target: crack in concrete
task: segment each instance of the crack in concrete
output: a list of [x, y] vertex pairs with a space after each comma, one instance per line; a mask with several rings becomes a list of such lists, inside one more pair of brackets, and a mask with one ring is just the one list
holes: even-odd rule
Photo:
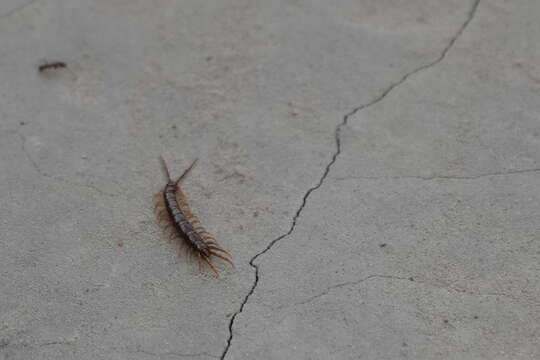
[[39, 347], [55, 345], [73, 345], [73, 342], [65, 341], [53, 341], [44, 343], [38, 345]]
[[118, 195], [117, 194], [104, 191], [97, 187], [91, 184], [85, 184], [68, 181], [69, 180], [58, 178], [54, 178], [54, 179], [65, 183], [76, 187], [84, 187], [95, 191], [96, 192], [106, 196], [112, 197], [116, 197]]
[[390, 176], [354, 176], [340, 177], [335, 179], [336, 181], [351, 180], [382, 180], [405, 179], [415, 179], [428, 181], [435, 180], [473, 180], [482, 178], [486, 177], [505, 176], [513, 175], [518, 174], [524, 174], [540, 172], [540, 168], [532, 168], [530, 169], [523, 169], [511, 170], [503, 172], [495, 172], [473, 175], [464, 175], [462, 176], [446, 175], [420, 176], [416, 175]]
[[27, 158], [34, 168], [41, 176], [46, 177], [50, 177], [49, 175], [43, 172], [34, 160], [26, 148], [26, 138], [22, 133], [18, 133], [19, 136], [21, 140], [21, 148], [22, 150], [25, 154]]
[[87, 188], [104, 195], [115, 198], [116, 194], [110, 193], [102, 190], [90, 184], [85, 184], [74, 182], [61, 178], [50, 175], [44, 172], [39, 166], [30, 154], [26, 148], [26, 136], [19, 132], [17, 132], [21, 140], [21, 149], [25, 154], [28, 160], [39, 175], [43, 177], [62, 182], [69, 185], [77, 187], [83, 187]]
[[37, 2], [39, 0], [30, 0], [30, 1], [26, 3], [12, 9], [3, 14], [0, 15], [0, 19], [6, 18], [11, 16], [16, 13], [17, 13]]
[[[312, 296], [306, 299], [299, 302], [293, 304], [292, 306], [298, 306], [306, 304], [315, 300], [327, 294], [331, 291], [335, 289], [346, 287], [346, 286], [357, 285], [371, 279], [386, 279], [403, 280], [414, 281], [413, 277], [402, 277], [398, 276], [386, 275], [373, 274], [355, 281], [348, 281], [330, 286], [320, 293]], [[283, 306], [277, 307], [275, 309], [276, 311], [285, 307], [289, 307], [290, 305]]]
[[422, 285], [445, 290], [449, 292], [455, 292], [471, 296], [499, 297], [503, 297], [517, 302], [525, 300], [525, 301], [537, 304], [540, 304], [533, 299], [525, 298], [520, 298], [513, 295], [502, 292], [477, 292], [465, 289], [461, 289], [450, 285], [439, 284], [429, 281], [420, 281], [412, 277], [407, 277], [388, 275], [373, 274], [358, 280], [348, 281], [329, 286], [324, 290], [317, 294], [295, 303], [291, 305], [284, 305], [273, 308], [273, 310], [279, 310], [291, 307], [304, 305], [312, 302], [319, 298], [329, 294], [331, 291], [350, 286], [358, 285], [372, 279], [386, 279], [413, 282]]
[[170, 352], [156, 353], [152, 352], [139, 348], [135, 351], [131, 351], [128, 353], [141, 353], [153, 356], [157, 356], [161, 358], [162, 356], [166, 356], [187, 357], [195, 357], [206, 356], [214, 358], [218, 358], [218, 356], [208, 353], [204, 352], [198, 353], [190, 353]]
[[528, 302], [537, 306], [540, 305], [540, 302], [533, 297], [523, 295], [523, 289], [521, 289], [522, 296], [519, 297], [513, 294], [509, 294], [504, 292], [495, 292], [497, 291], [489, 292], [477, 292], [465, 289], [458, 288], [454, 286], [445, 284], [440, 284], [432, 282], [426, 281], [420, 281], [417, 283], [428, 285], [437, 288], [443, 289], [450, 292], [451, 291], [468, 295], [473, 296], [498, 297], [502, 297], [507, 298], [513, 301], [520, 302]]
[[28, 342], [24, 341], [16, 343], [12, 343], [10, 339], [1, 339], [0, 342], [0, 349], [5, 348], [37, 348], [49, 346], [54, 345], [64, 345], [69, 346], [74, 345], [74, 343], [69, 341], [52, 341], [39, 344], [35, 344]]
[[445, 47], [439, 56], [434, 61], [423, 65], [407, 73], [396, 82], [387, 87], [381, 94], [369, 102], [355, 108], [344, 116], [342, 121], [335, 129], [334, 134], [336, 145], [336, 149], [329, 163], [327, 164], [323, 173], [316, 185], [309, 188], [304, 195], [300, 206], [293, 217], [292, 223], [288, 231], [284, 234], [271, 241], [264, 249], [251, 258], [249, 265], [254, 269], [255, 279], [249, 291], [243, 300], [239, 308], [231, 317], [228, 328], [229, 332], [226, 345], [220, 357], [221, 360], [224, 360], [232, 344], [234, 323], [238, 315], [243, 312], [245, 306], [254, 292], [259, 282], [259, 267], [255, 262], [258, 258], [267, 252], [277, 243], [284, 238], [288, 236], [294, 231], [299, 217], [306, 205], [307, 200], [312, 193], [321, 187], [342, 150], [341, 135], [342, 128], [346, 126], [350, 117], [363, 110], [382, 101], [390, 92], [403, 83], [410, 77], [425, 70], [433, 67], [442, 61], [475, 16], [480, 0], [474, 0], [468, 14], [467, 18]]

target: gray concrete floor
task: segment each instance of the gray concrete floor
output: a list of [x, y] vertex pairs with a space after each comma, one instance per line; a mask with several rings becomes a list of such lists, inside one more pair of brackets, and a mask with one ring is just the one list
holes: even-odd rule
[[[158, 0], [3, 0], [0, 9], [0, 359], [536, 359], [540, 358], [540, 79], [540, 1], [489, 0], [275, 0]], [[197, 156], [199, 163], [183, 186], [193, 208], [224, 248], [232, 252], [237, 268], [215, 279], [178, 255], [154, 220], [151, 197], [165, 184], [156, 158], [162, 153], [177, 175]], [[37, 66], [47, 60], [64, 60], [69, 68], [38, 74]]]

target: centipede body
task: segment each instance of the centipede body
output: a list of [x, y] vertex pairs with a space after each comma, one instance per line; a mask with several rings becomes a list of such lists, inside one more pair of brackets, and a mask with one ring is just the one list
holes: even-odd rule
[[203, 228], [198, 217], [193, 214], [184, 194], [179, 185], [180, 181], [191, 171], [197, 160], [190, 165], [177, 180], [172, 180], [170, 176], [168, 168], [163, 157], [160, 157], [162, 167], [167, 179], [167, 183], [159, 193], [155, 195], [155, 209], [157, 214], [158, 222], [164, 226], [168, 233], [170, 240], [176, 240], [179, 245], [185, 249], [188, 258], [195, 257], [198, 263], [200, 269], [208, 267], [217, 277], [219, 273], [212, 261], [216, 258], [234, 267], [230, 254], [219, 245], [214, 237]]
[[58, 61], [54, 61], [56, 62], [50, 62], [43, 64], [38, 67], [38, 71], [41, 72], [51, 69], [66, 68], [67, 66], [64, 62]]

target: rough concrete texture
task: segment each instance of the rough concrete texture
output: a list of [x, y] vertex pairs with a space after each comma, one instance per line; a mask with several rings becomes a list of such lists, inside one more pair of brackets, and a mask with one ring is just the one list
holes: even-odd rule
[[[540, 359], [540, 181], [540, 48], [538, 44], [540, 4], [537, 0], [411, 0], [265, 1], [127, 0], [27, 1], [4, 0], [0, 5], [0, 285], [0, 359], [458, 359]], [[216, 279], [179, 257], [154, 220], [151, 198], [164, 183], [156, 157], [163, 154], [177, 175], [197, 156], [200, 162], [183, 185], [195, 211], [235, 259], [237, 267]], [[36, 67], [44, 60], [65, 60], [69, 69], [38, 74]]]

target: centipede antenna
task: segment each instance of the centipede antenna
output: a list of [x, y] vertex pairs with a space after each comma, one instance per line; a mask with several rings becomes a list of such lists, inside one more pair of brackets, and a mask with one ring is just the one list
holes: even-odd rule
[[189, 173], [196, 163], [197, 163], [198, 159], [196, 158], [192, 163], [184, 172], [175, 182], [175, 184], [177, 184]]
[[162, 167], [162, 169], [167, 178], [167, 181], [170, 182], [171, 180], [170, 174], [168, 168], [164, 159], [163, 156], [160, 155], [159, 157]]

